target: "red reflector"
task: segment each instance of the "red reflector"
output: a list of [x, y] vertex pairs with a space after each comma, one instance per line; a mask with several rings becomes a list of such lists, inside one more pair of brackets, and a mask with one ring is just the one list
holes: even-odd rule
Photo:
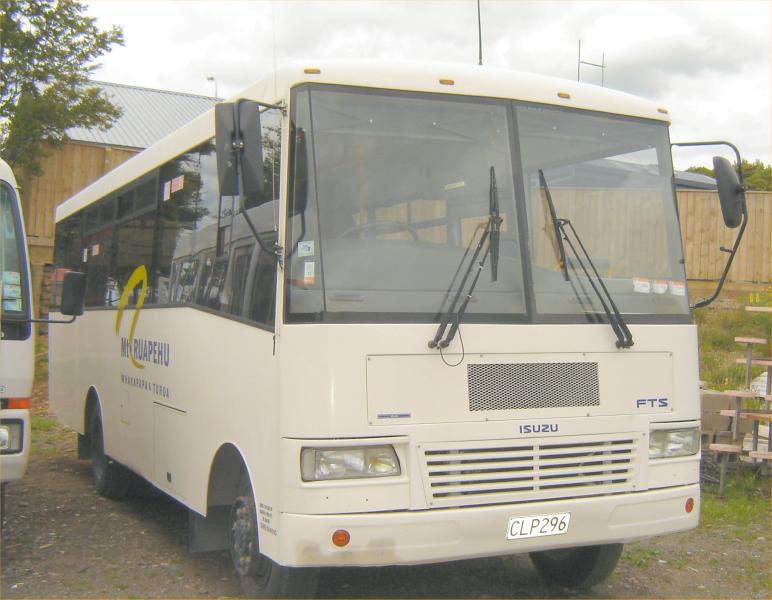
[[685, 505], [685, 509], [687, 513], [691, 513], [693, 511], [695, 502], [694, 503], [694, 499], [690, 497], [691, 498], [688, 498]]
[[31, 398], [8, 398], [8, 409], [27, 409], [31, 408]]
[[350, 539], [350, 535], [348, 531], [344, 530], [336, 530], [332, 536], [332, 540], [333, 544], [339, 547], [344, 547], [349, 543]]

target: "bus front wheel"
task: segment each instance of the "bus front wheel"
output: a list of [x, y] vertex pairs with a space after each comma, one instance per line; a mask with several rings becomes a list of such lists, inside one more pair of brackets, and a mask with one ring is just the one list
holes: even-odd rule
[[610, 576], [617, 564], [623, 548], [622, 544], [603, 545], [534, 552], [530, 553], [530, 559], [542, 578], [548, 583], [554, 583], [564, 588], [577, 589], [588, 589], [602, 582]]
[[314, 597], [318, 575], [318, 568], [292, 568], [279, 565], [260, 553], [254, 499], [250, 489], [235, 499], [231, 509], [228, 536], [229, 548], [233, 565], [241, 580], [243, 590], [248, 597], [257, 598], [275, 598], [279, 597], [300, 598]]
[[91, 416], [90, 434], [92, 469], [92, 476], [94, 488], [101, 496], [115, 500], [123, 499], [128, 492], [130, 481], [130, 472], [122, 465], [111, 459], [104, 451], [104, 436], [100, 409], [97, 404]]

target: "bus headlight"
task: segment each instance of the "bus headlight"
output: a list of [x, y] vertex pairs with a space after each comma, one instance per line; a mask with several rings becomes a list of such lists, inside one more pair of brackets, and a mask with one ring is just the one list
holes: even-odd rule
[[19, 453], [22, 449], [22, 421], [3, 421], [0, 427], [0, 451], [5, 454]]
[[398, 476], [401, 472], [399, 462], [394, 449], [391, 445], [374, 446], [327, 448], [302, 448], [301, 453], [301, 472], [303, 481], [310, 481]]
[[700, 428], [689, 428], [687, 429], [665, 429], [653, 430], [650, 432], [649, 451], [649, 458], [666, 458], [693, 455], [700, 451]]

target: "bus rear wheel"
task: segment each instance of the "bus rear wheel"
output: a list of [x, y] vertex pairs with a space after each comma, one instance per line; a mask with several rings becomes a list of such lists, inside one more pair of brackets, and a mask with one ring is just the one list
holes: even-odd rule
[[565, 588], [574, 589], [588, 589], [602, 582], [610, 576], [617, 564], [623, 548], [623, 544], [602, 545], [535, 552], [530, 553], [530, 559], [542, 578], [548, 583], [553, 583]]
[[92, 477], [94, 488], [100, 495], [109, 499], [118, 500], [123, 499], [128, 493], [131, 475], [127, 468], [110, 458], [104, 451], [104, 436], [100, 409], [98, 405], [94, 409], [91, 418], [90, 431], [92, 470]]
[[247, 597], [258, 598], [305, 598], [314, 597], [318, 576], [318, 568], [292, 568], [279, 565], [260, 553], [254, 499], [250, 489], [245, 494], [236, 498], [232, 505], [229, 523], [228, 544], [233, 565], [241, 580], [242, 587]]

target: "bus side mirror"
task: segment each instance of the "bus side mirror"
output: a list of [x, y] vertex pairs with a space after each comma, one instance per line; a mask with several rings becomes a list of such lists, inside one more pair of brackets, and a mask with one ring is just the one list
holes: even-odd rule
[[739, 180], [737, 173], [730, 163], [726, 158], [717, 156], [713, 157], [714, 173], [716, 180], [719, 198], [723, 219], [727, 228], [735, 228], [740, 224], [745, 203], [744, 189]]
[[83, 315], [86, 286], [86, 277], [84, 273], [74, 271], [70, 271], [64, 275], [61, 300], [60, 311], [63, 315], [76, 317]]
[[263, 198], [263, 166], [261, 128], [259, 108], [261, 104], [250, 100], [240, 99], [235, 102], [223, 102], [215, 105], [215, 139], [220, 195], [227, 196], [241, 195], [254, 198]]

